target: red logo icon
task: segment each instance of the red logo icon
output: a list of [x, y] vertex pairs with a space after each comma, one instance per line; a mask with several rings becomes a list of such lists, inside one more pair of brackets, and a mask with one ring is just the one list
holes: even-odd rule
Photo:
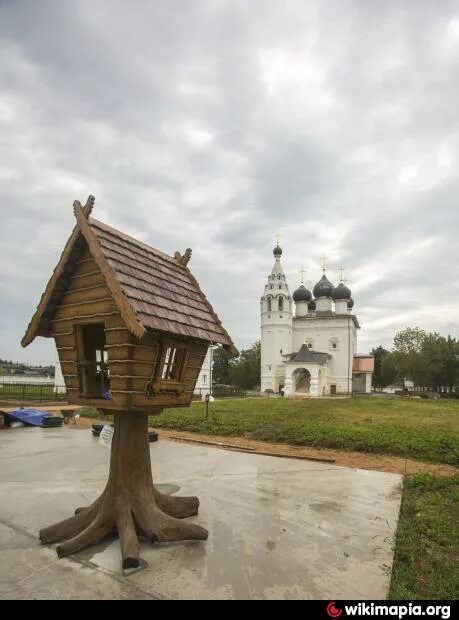
[[335, 602], [330, 602], [327, 606], [326, 610], [329, 616], [333, 618], [337, 618], [342, 615], [343, 611], [343, 610], [337, 607], [336, 606]]

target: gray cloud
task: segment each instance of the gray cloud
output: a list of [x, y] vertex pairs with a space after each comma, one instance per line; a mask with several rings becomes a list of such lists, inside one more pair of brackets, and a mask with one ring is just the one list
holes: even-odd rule
[[192, 269], [239, 347], [247, 346], [258, 337], [258, 300], [271, 267], [274, 236], [279, 231], [284, 252], [283, 261], [292, 291], [297, 283], [299, 266], [306, 266], [308, 280], [319, 278], [319, 255], [329, 254], [332, 280], [339, 263], [345, 265], [362, 327], [360, 345], [362, 352], [381, 342], [389, 346], [395, 332], [409, 324], [458, 335], [457, 318], [459, 298], [457, 255], [459, 121], [456, 108], [459, 92], [459, 12], [454, 1], [417, 0], [382, 3], [361, 1], [311, 2], [164, 1], [127, 3], [114, 1], [10, 1], [0, 3], [0, 179], [1, 193], [0, 282], [1, 288], [0, 357], [48, 362], [54, 358], [51, 343], [42, 341], [23, 351], [18, 343], [73, 225], [72, 202], [96, 194], [95, 216], [167, 252], [193, 247]]

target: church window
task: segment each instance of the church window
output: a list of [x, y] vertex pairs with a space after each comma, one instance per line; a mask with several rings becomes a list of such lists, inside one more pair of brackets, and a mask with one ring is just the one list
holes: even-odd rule
[[283, 350], [281, 348], [280, 350], [280, 354], [282, 355], [283, 354]]
[[272, 310], [272, 306], [271, 299], [270, 296], [267, 300], [267, 308], [269, 312]]
[[278, 304], [279, 311], [283, 311], [283, 297], [279, 297]]
[[338, 350], [338, 342], [339, 342], [337, 338], [331, 338], [330, 343], [330, 349], [337, 350]]
[[279, 284], [278, 288], [281, 289], [282, 288], [282, 284]]
[[271, 284], [270, 287], [270, 289], [273, 289], [273, 284]]
[[277, 277], [280, 281], [281, 278], [281, 276], [279, 273]]

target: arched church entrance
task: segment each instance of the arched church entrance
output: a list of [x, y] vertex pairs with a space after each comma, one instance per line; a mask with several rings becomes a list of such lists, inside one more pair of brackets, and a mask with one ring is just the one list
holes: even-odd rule
[[308, 394], [310, 391], [310, 386], [311, 376], [309, 371], [305, 369], [298, 369], [293, 373], [294, 385], [294, 391], [297, 393], [301, 393]]

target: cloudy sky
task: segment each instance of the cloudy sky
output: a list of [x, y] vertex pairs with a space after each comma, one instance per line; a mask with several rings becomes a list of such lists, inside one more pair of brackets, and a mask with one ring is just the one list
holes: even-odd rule
[[314, 283], [320, 277], [319, 260], [323, 252], [329, 256], [330, 279], [336, 279], [336, 266], [344, 264], [361, 326], [359, 349], [363, 354], [379, 343], [390, 345], [396, 331], [409, 325], [458, 335], [459, 285], [458, 252], [459, 212], [459, 3], [446, 0], [354, 1], [230, 1], [210, 0], [60, 1], [0, 0], [0, 182], [1, 192], [0, 279], [0, 357], [43, 363], [54, 361], [53, 343], [39, 338], [26, 350], [18, 344], [74, 223], [71, 203], [92, 193], [96, 196], [94, 216], [168, 253], [193, 247], [192, 270], [239, 348], [251, 344], [259, 335], [259, 298], [273, 262], [272, 251], [276, 233], [280, 233], [284, 267], [292, 291], [297, 286], [301, 265]]

